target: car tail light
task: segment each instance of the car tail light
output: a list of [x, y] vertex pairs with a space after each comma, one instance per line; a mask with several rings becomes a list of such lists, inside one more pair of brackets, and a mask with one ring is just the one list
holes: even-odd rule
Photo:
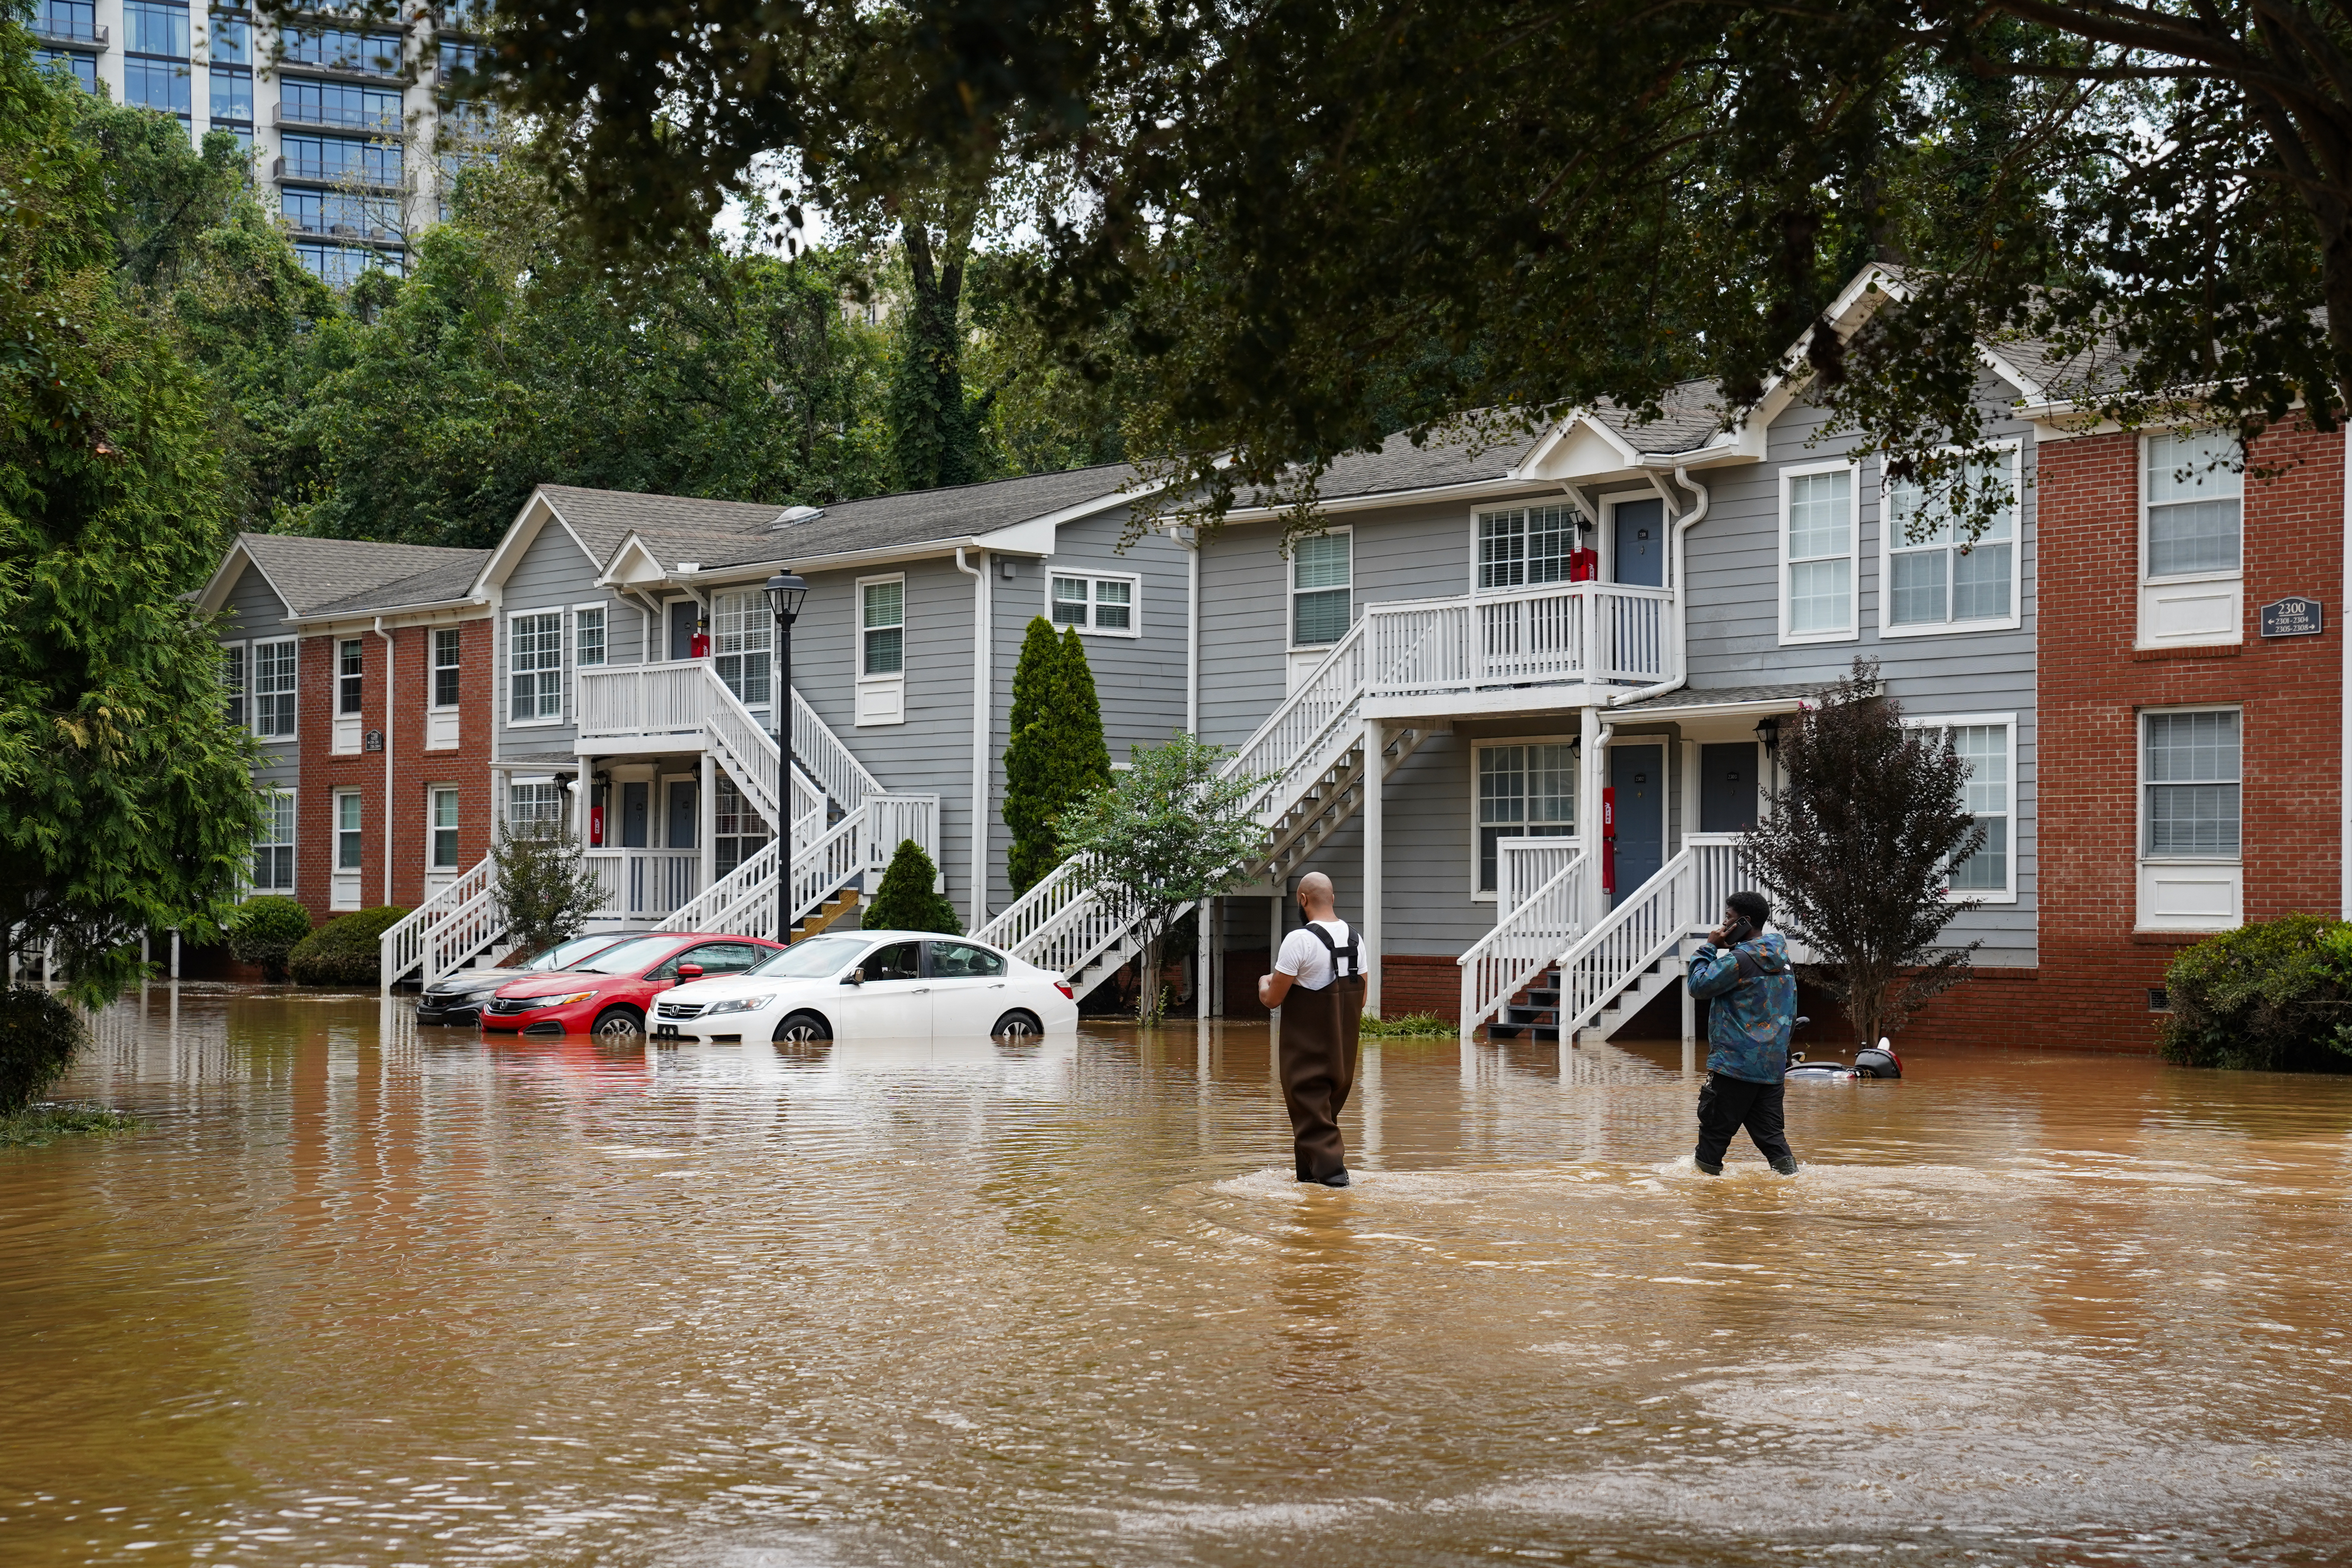
[[1071, 985], [1063, 982], [1055, 982], [1055, 987], [1066, 998], [1075, 1000], [1075, 993]]

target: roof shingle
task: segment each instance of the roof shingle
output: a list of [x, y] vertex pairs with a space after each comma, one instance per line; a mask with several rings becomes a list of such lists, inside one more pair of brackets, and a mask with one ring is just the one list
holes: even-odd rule
[[[404, 585], [416, 579], [418, 589], [433, 590], [452, 580], [459, 586], [440, 597], [459, 597], [489, 552], [486, 551], [275, 534], [241, 533], [238, 542], [286, 602], [289, 613], [295, 617], [433, 602], [431, 598]], [[378, 596], [395, 585], [403, 585], [398, 598], [385, 601]]]

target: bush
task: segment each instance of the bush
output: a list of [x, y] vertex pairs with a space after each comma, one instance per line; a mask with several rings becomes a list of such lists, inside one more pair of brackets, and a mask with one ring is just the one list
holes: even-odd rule
[[313, 927], [308, 911], [297, 900], [280, 896], [262, 896], [247, 900], [231, 919], [226, 931], [231, 953], [238, 962], [260, 966], [273, 983], [287, 979], [289, 952], [310, 934]]
[[2317, 916], [2291, 915], [2210, 937], [2180, 952], [2166, 973], [2170, 1015], [2165, 1022], [2160, 1051], [2166, 1060], [2190, 1066], [2253, 1070], [2342, 1072], [2352, 1069], [2352, 923]]
[[1454, 1037], [1459, 1032], [1457, 1021], [1439, 1015], [1424, 1012], [1405, 1014], [1388, 1020], [1370, 1013], [1362, 1014], [1360, 1027], [1360, 1039], [1388, 1038]]
[[906, 839], [898, 847], [872, 901], [860, 915], [862, 930], [904, 930], [961, 935], [963, 930], [949, 899], [935, 891], [938, 872], [929, 855], [913, 839]]
[[410, 911], [397, 906], [383, 906], [332, 919], [293, 947], [288, 967], [298, 983], [313, 985], [374, 985], [381, 980], [379, 937]]
[[43, 1096], [66, 1071], [78, 1049], [87, 1041], [86, 1028], [80, 1017], [59, 995], [37, 986], [14, 986], [0, 996], [0, 1116], [13, 1116]]

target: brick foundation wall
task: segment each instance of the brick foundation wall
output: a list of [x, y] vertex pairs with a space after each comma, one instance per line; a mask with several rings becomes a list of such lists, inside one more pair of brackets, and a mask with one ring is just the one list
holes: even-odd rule
[[[2032, 997], [2030, 1036], [2017, 1043], [2151, 1050], [2158, 1020], [2146, 1002], [2174, 952], [2194, 936], [2136, 931], [2138, 714], [2142, 709], [2210, 702], [2242, 705], [2244, 916], [2251, 922], [2294, 911], [2336, 912], [2339, 900], [2339, 757], [2345, 520], [2342, 437], [2284, 428], [2256, 442], [2245, 486], [2243, 643], [2210, 648], [2137, 650], [2139, 442], [2126, 433], [2043, 444], [2038, 452], [2040, 972], [2029, 993], [2013, 980], [1957, 991], [1919, 1021], [1920, 1038], [2000, 1037], [1997, 996]], [[2292, 594], [2310, 595], [2328, 605], [2328, 626], [2321, 637], [2261, 639], [2258, 606]]]

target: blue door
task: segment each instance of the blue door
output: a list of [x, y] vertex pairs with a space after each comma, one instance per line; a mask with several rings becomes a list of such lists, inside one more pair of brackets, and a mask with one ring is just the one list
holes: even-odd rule
[[644, 782], [625, 782], [621, 786], [620, 845], [625, 847], [643, 848], [649, 846], [649, 806], [650, 784]]
[[1638, 745], [1616, 744], [1610, 748], [1610, 779], [1615, 801], [1615, 882], [1617, 901], [1623, 900], [1660, 870], [1664, 861], [1665, 780], [1664, 746], [1656, 744]]
[[1664, 588], [1665, 584], [1664, 502], [1653, 500], [1620, 501], [1613, 507], [1613, 580], [1619, 584]]
[[676, 781], [667, 785], [667, 830], [665, 847], [671, 848], [688, 848], [698, 847], [698, 785], [693, 781]]
[[1736, 832], [1756, 826], [1759, 798], [1758, 744], [1753, 742], [1706, 743], [1699, 747], [1700, 784], [1700, 831], [1706, 833]]

